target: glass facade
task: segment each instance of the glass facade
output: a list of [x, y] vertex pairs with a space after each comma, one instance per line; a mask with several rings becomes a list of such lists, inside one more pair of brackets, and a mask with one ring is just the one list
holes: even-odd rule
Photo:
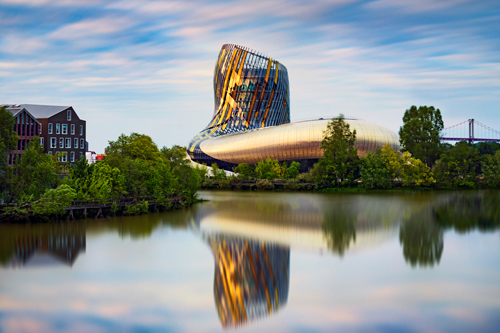
[[[222, 47], [215, 65], [214, 76], [214, 89], [215, 107], [212, 119], [205, 129], [192, 139], [188, 146], [188, 153], [192, 160], [209, 165], [216, 163], [222, 168], [230, 170], [239, 163], [254, 164], [269, 157], [280, 161], [315, 161], [323, 156], [320, 147], [329, 119], [290, 123], [290, 95], [287, 68], [277, 61], [244, 47], [231, 44], [227, 44]], [[357, 133], [356, 146], [361, 157], [368, 152], [381, 148], [388, 142], [396, 151], [400, 148], [397, 134], [381, 126], [364, 121], [354, 120], [346, 120]]]
[[214, 76], [214, 97], [215, 101], [214, 112], [212, 119], [205, 129], [192, 139], [188, 146], [188, 152], [193, 159], [202, 163], [211, 164], [215, 162], [226, 168], [231, 167], [223, 161], [217, 161], [204, 153], [200, 148], [200, 144], [205, 140], [222, 135], [253, 130], [259, 128], [290, 123], [289, 89], [287, 68], [277, 61], [244, 47], [231, 44], [227, 44], [222, 47], [215, 65]]

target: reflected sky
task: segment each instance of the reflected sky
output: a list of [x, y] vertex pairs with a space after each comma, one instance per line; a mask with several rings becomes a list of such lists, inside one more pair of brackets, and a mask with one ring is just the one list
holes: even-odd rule
[[[202, 192], [202, 196], [209, 200], [187, 209], [143, 216], [101, 219], [51, 225], [0, 225], [0, 331], [212, 331], [230, 330], [247, 331], [332, 331], [496, 331], [500, 326], [500, 191], [461, 191], [457, 192], [413, 192], [350, 194]], [[50, 240], [60, 239], [59, 253], [49, 246]], [[30, 250], [29, 255], [18, 255], [22, 249]], [[51, 257], [47, 264], [39, 256]]]

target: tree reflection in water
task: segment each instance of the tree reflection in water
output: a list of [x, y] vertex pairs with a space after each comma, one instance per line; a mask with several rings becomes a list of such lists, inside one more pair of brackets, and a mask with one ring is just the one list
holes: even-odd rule
[[403, 249], [403, 254], [405, 261], [413, 267], [419, 266], [422, 267], [438, 265], [442, 255], [444, 246], [443, 237], [443, 232], [440, 227], [435, 224], [428, 214], [417, 213], [419, 214], [412, 214], [400, 227], [399, 239]]
[[326, 240], [328, 249], [335, 253], [337, 253], [341, 256], [343, 256], [344, 252], [348, 249], [351, 243], [356, 241], [356, 227], [357, 217], [341, 210], [325, 214], [325, 219], [321, 226], [324, 236]]
[[482, 232], [489, 232], [497, 230], [500, 225], [500, 193], [497, 191], [487, 191], [473, 192], [466, 191], [450, 194], [449, 199], [446, 204], [441, 205], [434, 208], [434, 218], [439, 226], [447, 229], [451, 228], [460, 233], [466, 233], [477, 229]]

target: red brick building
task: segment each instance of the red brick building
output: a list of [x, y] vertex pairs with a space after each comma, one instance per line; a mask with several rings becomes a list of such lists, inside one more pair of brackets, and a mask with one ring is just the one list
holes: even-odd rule
[[60, 153], [67, 153], [62, 158], [62, 162], [68, 162], [72, 163], [78, 161], [85, 153], [88, 149], [86, 138], [86, 121], [81, 119], [71, 106], [56, 106], [48, 105], [20, 104], [22, 105], [8, 106], [9, 111], [14, 107], [20, 108], [25, 110], [35, 117], [41, 127], [39, 135], [44, 146], [44, 152], [53, 155]]
[[33, 140], [34, 136], [40, 136], [41, 125], [39, 121], [28, 111], [24, 108], [17, 105], [7, 107], [12, 114], [16, 120], [14, 127], [14, 131], [16, 132], [19, 137], [18, 141], [17, 146], [7, 158], [8, 164], [11, 165], [19, 161], [20, 157], [28, 145], [31, 140]]

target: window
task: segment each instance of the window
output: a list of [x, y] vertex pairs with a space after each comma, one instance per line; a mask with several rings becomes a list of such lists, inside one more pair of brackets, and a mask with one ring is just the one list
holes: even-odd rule
[[61, 159], [60, 152], [58, 151], [56, 151], [55, 154], [57, 157], [57, 161], [60, 161]]
[[59, 138], [59, 148], [64, 148], [64, 139], [63, 138]]
[[74, 135], [75, 133], [75, 124], [71, 124], [71, 135]]
[[84, 143], [84, 139], [80, 139], [80, 149], [84, 149], [85, 148]]
[[68, 160], [67, 152], [62, 152], [61, 157], [61, 162], [67, 162]]
[[43, 146], [44, 144], [44, 138], [42, 137], [40, 137], [40, 145]]
[[66, 138], [66, 148], [71, 148], [71, 138]]
[[60, 124], [56, 123], [56, 134], [60, 134]]
[[67, 134], [68, 127], [67, 124], [62, 124], [62, 134]]
[[67, 121], [71, 121], [71, 110], [67, 110]]
[[57, 139], [55, 137], [51, 137], [50, 140], [50, 148], [57, 148]]
[[78, 148], [78, 138], [74, 138], [74, 148]]
[[83, 155], [83, 154], [81, 151], [79, 154], [79, 159], [81, 159]]
[[80, 125], [80, 135], [83, 135], [83, 125]]
[[52, 123], [48, 123], [48, 134], [52, 134], [53, 132], [53, 125]]
[[52, 156], [53, 153], [51, 152], [53, 151], [49, 151], [48, 154]]
[[70, 153], [70, 160], [71, 162], [75, 162], [75, 152], [73, 151], [71, 152]]

